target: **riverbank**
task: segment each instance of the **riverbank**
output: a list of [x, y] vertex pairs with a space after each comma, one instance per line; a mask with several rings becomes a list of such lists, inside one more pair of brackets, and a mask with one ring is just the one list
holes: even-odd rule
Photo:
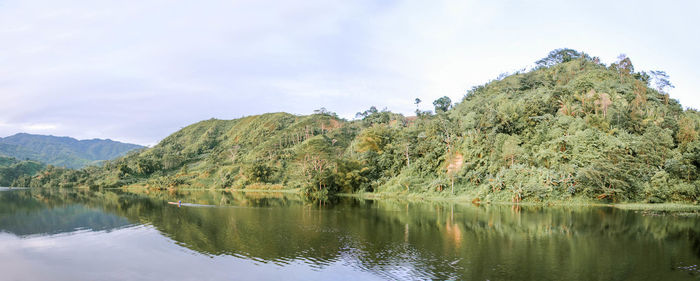
[[[684, 203], [643, 203], [635, 202], [613, 203], [602, 203], [582, 198], [574, 198], [566, 200], [552, 200], [541, 202], [522, 201], [517, 203], [505, 201], [482, 200], [478, 200], [478, 197], [466, 195], [458, 195], [449, 197], [415, 193], [397, 193], [383, 192], [379, 193], [365, 192], [357, 193], [340, 193], [333, 195], [340, 197], [350, 197], [362, 199], [377, 200], [384, 200], [389, 199], [416, 202], [426, 201], [431, 202], [469, 203], [477, 205], [507, 205], [530, 206], [549, 206], [590, 207], [612, 207], [625, 210], [638, 211], [689, 213], [700, 215], [700, 204]], [[175, 188], [172, 190], [183, 191], [191, 191], [212, 190], [234, 192], [259, 193], [282, 193], [304, 195], [301, 189], [232, 189]], [[113, 189], [130, 190], [138, 189], [153, 190], [148, 187], [132, 185]], [[169, 191], [166, 189], [155, 189], [159, 191]], [[14, 187], [13, 189], [22, 189]]]
[[580, 198], [575, 198], [567, 200], [557, 200], [542, 202], [518, 202], [518, 203], [503, 201], [482, 201], [477, 198], [466, 195], [459, 195], [452, 197], [432, 196], [421, 194], [387, 193], [375, 193], [363, 192], [361, 193], [346, 193], [336, 194], [336, 196], [375, 200], [390, 199], [413, 201], [449, 202], [460, 203], [471, 203], [477, 205], [487, 204], [500, 205], [539, 206], [561, 206], [612, 207], [625, 210], [638, 211], [677, 212], [688, 212], [700, 214], [700, 204], [684, 203], [636, 203], [632, 202], [626, 203], [602, 203]]
[[[213, 191], [219, 191], [242, 192], [246, 192], [267, 193], [281, 193], [298, 194], [302, 194], [301, 189], [244, 189], [222, 188], [207, 189], [199, 188], [176, 188], [173, 190], [180, 191], [206, 191], [204, 190]], [[150, 189], [147, 187], [129, 186], [127, 187], [121, 187], [116, 189], [128, 190], [137, 189]], [[167, 191], [167, 189], [156, 189], [162, 191]]]

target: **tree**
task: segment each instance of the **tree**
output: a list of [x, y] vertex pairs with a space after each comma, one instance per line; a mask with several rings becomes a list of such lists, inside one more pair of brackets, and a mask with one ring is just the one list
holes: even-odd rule
[[160, 164], [160, 163], [147, 158], [142, 158], [137, 161], [136, 166], [136, 171], [141, 175], [149, 175], [155, 172], [156, 171], [161, 169]]
[[123, 177], [133, 174], [133, 171], [129, 168], [127, 164], [123, 163], [119, 165], [117, 169], [118, 170], [118, 174], [120, 178]]
[[367, 110], [363, 112], [356, 113], [356, 118], [362, 118], [363, 122], [368, 125], [388, 123], [395, 118], [394, 114], [389, 111], [385, 108], [380, 111], [374, 106]]
[[392, 139], [392, 134], [391, 130], [384, 125], [380, 125], [378, 126], [374, 126], [363, 131], [357, 138], [358, 139], [357, 148], [358, 152], [362, 152], [373, 151], [382, 154], [386, 145], [390, 143]]
[[617, 62], [612, 64], [611, 66], [613, 69], [617, 69], [620, 74], [633, 74], [634, 72], [634, 67], [629, 57], [628, 58], [625, 54], [621, 54], [618, 56], [618, 60]]
[[670, 76], [664, 71], [656, 70], [657, 71], [652, 71], [650, 72], [654, 82], [657, 90], [662, 93], [667, 93], [666, 90], [671, 88], [675, 88], [675, 86], [671, 84], [669, 80]]
[[274, 169], [264, 163], [260, 162], [256, 162], [247, 166], [244, 171], [245, 175], [252, 184], [257, 182], [264, 183], [268, 182], [272, 175], [274, 171]]
[[422, 101], [421, 99], [417, 98], [416, 98], [414, 102], [414, 103], [416, 106], [416, 111], [415, 111], [417, 116], [421, 114], [420, 113], [419, 105]]
[[515, 162], [515, 158], [523, 153], [524, 151], [522, 147], [520, 147], [521, 140], [515, 135], [510, 135], [504, 142], [502, 148], [502, 155], [503, 159], [509, 162], [509, 166], [512, 166]]
[[357, 112], [355, 116], [357, 118], [366, 118], [366, 117], [379, 112], [379, 111], [375, 106], [371, 106], [370, 109], [366, 110], [363, 112]]
[[435, 112], [438, 113], [445, 112], [449, 110], [451, 106], [451, 100], [448, 96], [443, 96], [443, 97], [436, 99], [433, 103], [433, 104], [435, 108]]
[[686, 144], [695, 141], [698, 137], [698, 133], [695, 128], [696, 128], [695, 121], [687, 116], [682, 116], [678, 122], [679, 128], [676, 137], [678, 141], [682, 144]]
[[338, 117], [337, 113], [328, 110], [324, 107], [321, 107], [321, 108], [314, 110], [314, 114], [324, 115], [333, 117], [337, 118]]
[[603, 113], [603, 117], [605, 118], [607, 116], [607, 112], [609, 107], [612, 103], [610, 97], [611, 96], [606, 93], [600, 93], [599, 95], [599, 99], [594, 102], [597, 107], [596, 110], [599, 108]]
[[562, 48], [560, 49], [556, 49], [550, 52], [547, 57], [540, 59], [535, 63], [540, 67], [548, 67], [553, 66], [557, 64], [571, 61], [575, 59], [584, 58], [590, 60], [590, 57], [586, 54], [582, 52], [579, 52], [575, 50], [566, 48]]

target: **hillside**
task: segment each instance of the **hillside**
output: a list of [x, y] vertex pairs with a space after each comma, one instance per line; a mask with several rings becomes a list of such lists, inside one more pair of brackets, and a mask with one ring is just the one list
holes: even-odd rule
[[0, 139], [0, 155], [12, 157], [19, 159], [33, 160], [52, 165], [70, 168], [81, 168], [85, 166], [99, 163], [101, 161], [113, 159], [124, 155], [128, 152], [132, 150], [143, 148], [143, 146], [118, 142], [117, 141], [96, 139], [88, 140], [78, 140], [68, 137], [60, 137], [20, 133]]
[[17, 179], [21, 177], [27, 177], [32, 176], [36, 174], [40, 171], [45, 168], [44, 164], [34, 161], [20, 161], [14, 158], [0, 156], [0, 187], [5, 187], [9, 186]]
[[102, 168], [92, 168], [76, 171], [52, 168], [35, 177], [16, 181], [15, 185], [36, 186], [146, 186], [150, 188], [300, 188], [308, 194], [361, 191], [400, 194], [414, 193], [429, 196], [466, 196], [484, 200], [505, 201], [590, 200], [604, 202], [636, 201], [653, 202], [697, 202], [700, 186], [697, 174], [700, 163], [700, 113], [684, 108], [664, 91], [671, 85], [664, 72], [635, 72], [631, 61], [628, 57], [610, 65], [601, 64], [597, 58], [573, 50], [561, 49], [552, 52], [533, 69], [504, 76], [471, 90], [455, 105], [446, 97], [434, 101], [435, 112], [417, 112], [419, 117], [408, 117], [372, 108], [357, 115], [362, 120], [346, 121], [323, 109], [309, 116], [273, 113], [232, 120], [207, 120], [189, 126], [169, 136], [154, 147], [109, 162]]

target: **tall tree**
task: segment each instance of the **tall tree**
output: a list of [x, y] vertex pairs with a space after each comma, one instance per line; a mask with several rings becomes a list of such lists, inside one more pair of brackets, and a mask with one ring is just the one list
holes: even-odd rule
[[433, 103], [435, 110], [436, 113], [445, 112], [449, 110], [451, 106], [451, 100], [448, 96], [443, 96], [443, 97], [436, 99]]
[[675, 88], [675, 86], [671, 84], [670, 79], [669, 81], [670, 76], [664, 71], [656, 70], [657, 71], [652, 71], [650, 72], [654, 82], [657, 90], [662, 93], [667, 93], [667, 90], [672, 89], [670, 88]]
[[417, 98], [416, 97], [414, 103], [416, 106], [416, 111], [415, 111], [417, 116], [421, 114], [420, 113], [419, 105], [422, 101], [421, 99]]

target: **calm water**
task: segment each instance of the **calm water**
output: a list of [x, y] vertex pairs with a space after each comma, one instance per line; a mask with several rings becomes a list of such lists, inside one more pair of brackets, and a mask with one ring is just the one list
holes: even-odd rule
[[[405, 279], [522, 280], [700, 280], [700, 218], [691, 216], [657, 216], [608, 208], [555, 208], [495, 206], [443, 203], [411, 203], [389, 200], [377, 201], [342, 198], [321, 202], [305, 201], [295, 195], [268, 193], [235, 193], [223, 191], [189, 191], [156, 193], [49, 189], [0, 190], [0, 280], [358, 280]], [[180, 207], [167, 203], [178, 200], [188, 203]]]

